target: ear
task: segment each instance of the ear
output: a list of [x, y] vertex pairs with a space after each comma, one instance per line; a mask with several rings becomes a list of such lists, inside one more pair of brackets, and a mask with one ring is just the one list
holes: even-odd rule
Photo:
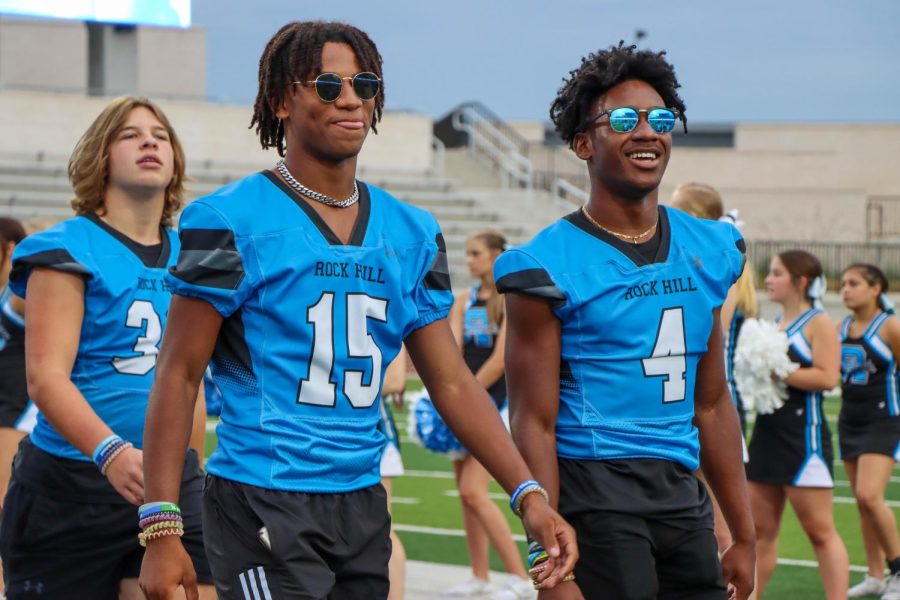
[[[279, 104], [274, 107], [275, 116], [280, 119], [284, 119], [289, 116], [288, 105], [292, 99], [294, 86], [290, 85], [286, 90]], [[275, 104], [274, 100], [272, 103]]]
[[590, 160], [593, 156], [593, 140], [586, 132], [581, 132], [576, 134], [573, 139], [572, 146], [573, 150], [578, 158], [582, 160]]

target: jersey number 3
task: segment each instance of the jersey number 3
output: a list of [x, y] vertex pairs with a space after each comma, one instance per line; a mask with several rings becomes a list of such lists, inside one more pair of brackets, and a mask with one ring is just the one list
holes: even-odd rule
[[[364, 371], [344, 369], [344, 393], [354, 408], [368, 408], [375, 402], [381, 387], [382, 353], [368, 329], [368, 318], [384, 322], [387, 320], [387, 301], [362, 294], [346, 294], [346, 327], [347, 357], [352, 358], [372, 359], [372, 375], [370, 385], [363, 384]], [[321, 406], [334, 406], [336, 401], [336, 386], [332, 379], [335, 359], [334, 320], [334, 292], [325, 292], [316, 304], [307, 309], [307, 321], [314, 326], [312, 353], [307, 379], [301, 380], [297, 403]]]
[[663, 403], [683, 401], [686, 395], [686, 383], [685, 379], [686, 367], [686, 349], [683, 316], [683, 308], [666, 308], [662, 313], [656, 338], [651, 356], [642, 360], [643, 369], [645, 377], [656, 377], [661, 376], [666, 378], [663, 382]]
[[117, 371], [123, 374], [143, 376], [150, 372], [155, 366], [159, 350], [158, 345], [162, 336], [162, 330], [161, 321], [151, 302], [144, 300], [135, 300], [129, 308], [126, 319], [126, 327], [141, 330], [146, 323], [145, 335], [138, 335], [137, 340], [132, 350], [140, 355], [126, 358], [117, 357], [113, 359], [112, 364]]

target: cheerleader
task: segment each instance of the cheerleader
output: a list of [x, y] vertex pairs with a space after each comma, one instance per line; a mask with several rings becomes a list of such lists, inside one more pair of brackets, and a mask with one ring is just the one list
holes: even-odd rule
[[758, 415], [749, 448], [748, 476], [751, 502], [757, 537], [757, 591], [760, 599], [776, 566], [778, 534], [786, 500], [790, 502], [813, 547], [818, 563], [826, 598], [833, 600], [847, 597], [849, 563], [846, 548], [835, 527], [833, 515], [833, 456], [830, 431], [822, 410], [823, 392], [831, 390], [838, 381], [840, 369], [840, 344], [832, 320], [816, 305], [824, 293], [825, 285], [819, 260], [804, 250], [791, 250], [780, 253], [772, 259], [765, 284], [769, 299], [783, 308], [779, 326], [786, 334], [789, 342], [788, 357], [800, 366], [783, 380], [789, 394], [783, 406], [770, 414]]
[[[725, 335], [726, 357], [726, 377], [729, 389], [740, 420], [742, 436], [746, 436], [746, 412], [734, 379], [735, 352], [741, 329], [746, 319], [757, 319], [759, 311], [753, 269], [745, 266], [741, 275], [729, 291], [720, 313], [722, 331]], [[737, 209], [725, 213], [721, 196], [715, 188], [707, 184], [692, 182], [679, 185], [672, 196], [671, 206], [698, 218], [730, 222], [740, 228], [744, 223], [737, 218]], [[727, 549], [732, 543], [731, 534], [715, 496], [713, 495], [715, 534], [720, 551]]]
[[[839, 328], [841, 342], [842, 406], [838, 423], [840, 451], [857, 503], [869, 571], [862, 582], [849, 589], [848, 597], [882, 594], [884, 600], [900, 599], [900, 547], [895, 516], [885, 501], [885, 490], [895, 463], [900, 455], [900, 405], [895, 357], [900, 355], [900, 322], [892, 316], [893, 307], [884, 294], [888, 288], [887, 279], [881, 270], [870, 264], [852, 264], [843, 271], [841, 283], [841, 296], [845, 305], [853, 314], [845, 318]], [[890, 572], [888, 580], [883, 579], [885, 559]]]
[[[498, 293], [494, 284], [493, 263], [507, 245], [504, 236], [496, 231], [486, 230], [474, 234], [466, 242], [466, 259], [471, 274], [478, 282], [468, 291], [457, 296], [450, 314], [450, 325], [463, 353], [464, 360], [478, 382], [487, 389], [499, 410], [505, 411], [507, 400], [504, 365], [505, 325], [503, 306], [503, 296]], [[472, 578], [447, 590], [444, 595], [454, 597], [487, 594], [493, 590], [488, 580], [489, 563], [488, 542], [496, 549], [509, 575], [503, 587], [493, 591], [496, 598], [515, 598], [533, 591], [507, 521], [497, 506], [488, 496], [489, 473], [473, 456], [468, 455], [453, 462], [457, 485], [460, 495], [467, 546], [473, 572]]]

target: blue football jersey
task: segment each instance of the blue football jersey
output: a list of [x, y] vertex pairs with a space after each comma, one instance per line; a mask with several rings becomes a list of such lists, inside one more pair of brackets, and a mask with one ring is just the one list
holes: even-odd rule
[[181, 256], [167, 278], [176, 294], [200, 298], [214, 306], [225, 319], [209, 366], [223, 398], [217, 448], [207, 464], [209, 473], [258, 487], [313, 493], [339, 493], [376, 485], [385, 438], [379, 430], [378, 402], [385, 368], [399, 352], [403, 339], [416, 329], [447, 316], [452, 302], [445, 247], [438, 225], [430, 214], [402, 203], [381, 190], [360, 182], [359, 216], [348, 244], [342, 244], [315, 211], [270, 171], [249, 176], [187, 206], [180, 220]]
[[[171, 296], [164, 278], [168, 267], [174, 264], [179, 245], [175, 232], [166, 228], [162, 235], [162, 244], [157, 256], [147, 257], [147, 250], [156, 255], [155, 249], [139, 245], [91, 214], [66, 220], [49, 229], [27, 237], [15, 249], [9, 285], [15, 294], [26, 298], [28, 278], [33, 268], [42, 267], [79, 275], [84, 278], [85, 294], [84, 314], [78, 349], [71, 375], [72, 381], [99, 417], [117, 434], [141, 449], [147, 403], [153, 379], [157, 355]], [[39, 415], [31, 437], [35, 445], [56, 456], [83, 461], [91, 460], [55, 431], [43, 416]]]
[[744, 243], [736, 229], [729, 224], [693, 218], [680, 211], [659, 206], [659, 245], [654, 261], [649, 261], [631, 246], [596, 228], [578, 210], [540, 232], [531, 242], [500, 254], [493, 269], [499, 291], [529, 294], [546, 299], [561, 322], [560, 406], [556, 426], [557, 450], [560, 457], [586, 460], [649, 458], [672, 460], [694, 470], [699, 464], [698, 432], [693, 424], [696, 366], [707, 349], [714, 309], [721, 306], [731, 285], [742, 272]]

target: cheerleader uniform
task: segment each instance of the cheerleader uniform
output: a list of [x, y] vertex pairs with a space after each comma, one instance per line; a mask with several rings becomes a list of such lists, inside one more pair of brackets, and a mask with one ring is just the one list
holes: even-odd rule
[[852, 318], [847, 316], [842, 325], [840, 335], [841, 339], [842, 405], [838, 423], [840, 450], [843, 459], [852, 459], [866, 453], [883, 454], [900, 461], [900, 401], [898, 397], [898, 383], [895, 358], [890, 346], [877, 334], [891, 315], [884, 312], [875, 317], [860, 337], [850, 337], [849, 331]]
[[[491, 324], [486, 305], [486, 301], [477, 297], [480, 285], [473, 286], [465, 307], [464, 322], [464, 335], [463, 356], [466, 364], [473, 374], [477, 372], [493, 352], [498, 333], [498, 327]], [[506, 403], [507, 396], [505, 376], [501, 376], [487, 391], [494, 401], [498, 409], [502, 409]]]
[[[758, 415], [749, 448], [748, 479], [757, 483], [803, 487], [833, 488], [833, 454], [830, 430], [824, 416], [822, 392], [812, 392], [788, 386], [788, 397], [783, 406], [771, 414]], [[789, 341], [788, 357], [805, 369], [812, 366], [812, 350], [802, 331], [812, 318], [823, 311], [811, 308], [795, 320], [785, 331]]]
[[743, 313], [736, 311], [733, 315], [729, 328], [726, 347], [726, 378], [730, 393], [734, 402], [739, 416], [742, 434], [746, 438], [746, 412], [741, 397], [734, 380], [734, 358], [739, 334], [746, 318]]

